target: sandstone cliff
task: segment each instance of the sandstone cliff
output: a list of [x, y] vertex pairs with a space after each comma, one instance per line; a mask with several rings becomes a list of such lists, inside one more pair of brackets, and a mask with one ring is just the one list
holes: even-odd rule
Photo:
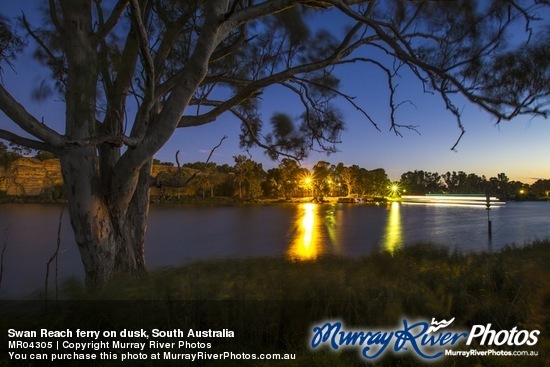
[[44, 194], [46, 191], [55, 189], [62, 185], [63, 181], [59, 161], [56, 159], [41, 161], [35, 158], [21, 158], [11, 163], [9, 167], [0, 167], [0, 190], [9, 196], [38, 196]]
[[[15, 196], [28, 197], [44, 195], [56, 191], [61, 192], [60, 190], [63, 184], [63, 180], [58, 159], [53, 159], [42, 161], [35, 158], [21, 158], [11, 163], [7, 168], [0, 165], [0, 193], [9, 196]], [[177, 167], [173, 167], [161, 165], [154, 165], [152, 169], [153, 185], [151, 195], [190, 194], [183, 188], [178, 188], [170, 187], [180, 183], [180, 177]], [[193, 174], [194, 170], [187, 168], [182, 168], [182, 175], [183, 180]]]

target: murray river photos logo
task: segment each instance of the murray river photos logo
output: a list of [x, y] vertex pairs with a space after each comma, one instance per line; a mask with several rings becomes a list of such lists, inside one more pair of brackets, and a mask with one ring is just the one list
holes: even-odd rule
[[390, 350], [396, 353], [413, 353], [424, 360], [434, 360], [445, 355], [445, 351], [453, 348], [464, 342], [468, 347], [474, 342], [479, 346], [534, 346], [538, 341], [539, 330], [518, 330], [516, 326], [510, 330], [493, 330], [492, 324], [480, 325], [475, 325], [469, 330], [454, 330], [450, 328], [455, 318], [448, 321], [432, 319], [431, 323], [424, 321], [409, 322], [406, 318], [402, 320], [402, 324], [395, 329], [369, 330], [354, 330], [348, 329], [339, 321], [328, 321], [321, 325], [313, 326], [311, 337], [311, 348], [315, 349], [323, 346], [327, 346], [335, 351], [344, 348], [358, 348], [362, 357], [369, 360], [374, 360]]

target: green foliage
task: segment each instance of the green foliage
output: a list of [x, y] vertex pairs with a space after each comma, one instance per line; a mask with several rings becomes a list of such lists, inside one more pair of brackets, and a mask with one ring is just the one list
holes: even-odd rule
[[279, 13], [275, 14], [275, 24], [280, 27], [282, 27], [286, 30], [290, 37], [290, 45], [298, 45], [308, 40], [310, 33], [308, 26], [303, 18], [300, 13], [300, 9], [296, 7], [293, 7]]
[[6, 63], [11, 66], [10, 60], [14, 58], [18, 52], [20, 52], [25, 43], [23, 39], [15, 33], [13, 32], [12, 27], [8, 19], [7, 19], [2, 15], [0, 13], [0, 74], [3, 72], [2, 63]]
[[481, 75], [484, 81], [486, 91], [494, 100], [509, 100], [519, 103], [523, 103], [527, 99], [538, 93], [545, 95], [550, 94], [550, 28], [547, 27], [544, 31], [533, 37], [538, 41], [534, 43], [519, 46], [515, 49], [496, 55], [488, 60], [481, 68]]
[[330, 163], [325, 161], [319, 161], [314, 165], [313, 170], [313, 181], [314, 197], [319, 201], [323, 201], [323, 198], [328, 195], [329, 191], [329, 183], [331, 171], [330, 170]]
[[237, 187], [236, 195], [241, 199], [253, 199], [262, 196], [261, 183], [265, 177], [265, 173], [263, 170], [262, 165], [249, 159], [242, 155], [234, 156], [235, 163], [234, 168], [235, 176], [235, 180]]
[[[324, 161], [317, 162], [311, 172], [300, 166], [297, 161], [289, 158], [282, 159], [278, 167], [265, 172], [260, 164], [242, 155], [235, 157], [236, 162], [233, 167], [226, 164], [221, 166], [211, 162], [207, 164], [203, 162], [185, 163], [182, 167], [201, 172], [190, 185], [197, 196], [231, 196], [236, 195], [242, 198], [256, 198], [262, 196], [289, 200], [295, 197], [314, 196], [321, 200], [326, 196], [345, 196], [354, 194], [372, 197], [386, 197], [389, 193], [390, 180], [384, 168], [369, 170], [355, 165], [346, 167], [342, 162], [334, 165]], [[512, 199], [517, 200], [547, 199], [550, 195], [549, 180], [539, 180], [530, 186], [517, 181], [510, 181], [505, 173], [500, 173], [495, 177], [487, 178], [474, 173], [456, 172], [447, 172], [442, 175], [436, 172], [416, 170], [403, 173], [399, 182], [400, 191], [409, 194], [444, 193], [459, 194], [481, 194], [488, 193], [504, 200]], [[168, 185], [175, 185], [180, 181], [180, 175], [175, 171], [171, 172], [163, 171], [156, 178], [157, 186]], [[311, 176], [312, 180], [309, 186], [305, 185], [305, 178]], [[189, 173], [185, 173], [184, 178], [189, 177]]]
[[8, 169], [13, 162], [22, 157], [22, 156], [18, 151], [14, 151], [13, 148], [10, 150], [5, 144], [0, 141], [0, 165], [1, 165], [6, 169]]
[[317, 144], [325, 151], [328, 153], [333, 153], [337, 151], [336, 146], [340, 141], [340, 133], [344, 130], [345, 124], [341, 111], [332, 104], [327, 102], [328, 103], [322, 103], [313, 111], [307, 111], [301, 116], [302, 122], [300, 129], [303, 132], [309, 132], [308, 136], [310, 140], [309, 144], [310, 148]]
[[[550, 316], [547, 311], [550, 297], [550, 242], [546, 240], [519, 247], [510, 247], [496, 253], [467, 254], [449, 253], [446, 248], [425, 244], [405, 248], [393, 254], [379, 253], [358, 259], [327, 257], [314, 262], [291, 261], [279, 258], [261, 258], [241, 260], [213, 260], [194, 263], [175, 269], [166, 269], [153, 272], [140, 281], [121, 280], [98, 294], [90, 295], [72, 287], [73, 296], [88, 300], [74, 308], [67, 307], [55, 317], [70, 323], [82, 319], [82, 313], [93, 312], [97, 306], [92, 299], [118, 299], [131, 300], [131, 309], [113, 310], [103, 306], [91, 323], [97, 325], [111, 325], [126, 322], [143, 327], [172, 329], [176, 326], [212, 328], [217, 324], [235, 330], [240, 348], [262, 350], [271, 348], [298, 353], [296, 364], [281, 363], [280, 366], [360, 366], [364, 362], [355, 351], [336, 353], [325, 350], [311, 351], [306, 348], [307, 333], [313, 322], [338, 318], [348, 325], [359, 327], [374, 326], [391, 328], [397, 325], [403, 317], [428, 319], [456, 317], [455, 326], [467, 328], [477, 324], [491, 323], [501, 329], [539, 329], [541, 333], [535, 350], [539, 350], [539, 357], [486, 357], [483, 362], [490, 366], [544, 366], [546, 355], [542, 352], [550, 348]], [[425, 364], [410, 355], [387, 354], [376, 366], [416, 366]], [[437, 366], [476, 366], [479, 360], [469, 359], [443, 358]], [[139, 300], [153, 301], [140, 307]], [[38, 320], [26, 319], [27, 327]]]
[[[535, 197], [541, 198], [550, 199], [550, 179], [539, 179], [531, 185], [530, 190]], [[520, 190], [516, 191], [517, 192]]]
[[40, 195], [39, 201], [49, 202], [58, 202], [66, 200], [64, 189], [63, 185], [57, 185], [47, 189]]
[[51, 159], [55, 159], [56, 157], [53, 153], [45, 151], [38, 151], [35, 156], [35, 158], [40, 159], [38, 160], [43, 161]]
[[284, 158], [279, 165], [278, 168], [280, 171], [280, 182], [281, 188], [283, 192], [283, 196], [287, 199], [291, 199], [293, 195], [297, 194], [300, 184], [300, 180], [303, 179], [303, 170], [294, 159]]
[[402, 189], [406, 190], [407, 193], [411, 194], [415, 194], [438, 193], [442, 192], [444, 188], [441, 181], [441, 176], [436, 171], [435, 173], [422, 171], [423, 170], [416, 170], [413, 172], [409, 171], [401, 175], [400, 185]]
[[[548, 196], [543, 188], [543, 184], [544, 180], [539, 180], [537, 184], [533, 184], [533, 192], [528, 194], [529, 186], [517, 181], [511, 181], [505, 173], [500, 173], [495, 177], [491, 177], [488, 179], [484, 176], [479, 176], [474, 173], [466, 173], [462, 171], [447, 172], [442, 175], [436, 172], [427, 172], [420, 170], [416, 170], [413, 172], [409, 171], [401, 175], [400, 184], [401, 190], [405, 190], [409, 194], [445, 193], [454, 194], [488, 194], [492, 196], [496, 196], [502, 200], [507, 200], [511, 199], [518, 200], [533, 199], [537, 197], [542, 198]], [[526, 193], [523, 195], [519, 194], [522, 190]]]
[[280, 151], [287, 152], [294, 152], [294, 153], [298, 159], [303, 159], [306, 155], [306, 139], [295, 127], [295, 123], [289, 115], [282, 113], [275, 113], [270, 120], [273, 132], [266, 135], [266, 141], [272, 149], [267, 151], [272, 159], [277, 159]]
[[154, 158], [156, 159], [153, 159], [153, 165], [159, 165], [173, 167], [174, 165], [174, 163], [172, 162], [163, 162], [158, 159]]
[[[197, 196], [206, 197], [239, 195], [239, 184], [242, 198], [277, 197], [289, 200], [296, 197], [309, 196], [313, 193], [320, 198], [327, 196], [342, 196], [357, 194], [366, 196], [383, 197], [387, 195], [390, 182], [384, 169], [369, 170], [356, 166], [346, 166], [342, 163], [334, 165], [324, 161], [317, 162], [311, 173], [305, 168], [301, 167], [295, 159], [283, 158], [278, 167], [265, 172], [260, 164], [244, 156], [237, 156], [235, 166], [201, 162], [184, 163], [180, 171], [170, 162], [162, 162], [155, 158], [152, 164], [174, 168], [169, 170], [163, 169], [154, 177], [153, 185], [163, 189], [161, 195], [165, 200], [177, 192], [185, 196]], [[530, 186], [517, 181], [510, 181], [504, 172], [488, 180], [483, 176], [479, 176], [473, 173], [457, 172], [448, 172], [443, 175], [433, 172], [416, 170], [407, 172], [401, 175], [400, 186], [401, 191], [406, 190], [406, 194], [446, 193], [483, 193], [488, 192], [501, 198], [521, 200], [546, 199], [550, 196], [550, 180], [540, 179]], [[0, 164], [6, 169], [16, 160], [22, 157], [22, 151], [0, 142]], [[46, 194], [42, 200], [50, 198], [55, 201], [64, 199], [61, 186]], [[179, 187], [196, 171], [200, 172], [184, 189], [168, 191], [167, 187]], [[55, 158], [54, 154], [44, 151], [38, 151], [34, 157], [42, 161]], [[313, 178], [310, 188], [304, 187], [304, 180], [310, 174]]]

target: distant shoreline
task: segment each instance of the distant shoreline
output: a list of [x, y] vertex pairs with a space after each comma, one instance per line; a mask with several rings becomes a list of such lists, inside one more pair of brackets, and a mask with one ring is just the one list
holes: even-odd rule
[[[317, 201], [312, 197], [294, 198], [289, 200], [281, 198], [262, 198], [246, 200], [247, 199], [239, 199], [235, 197], [213, 197], [215, 198], [187, 197], [174, 198], [160, 200], [157, 198], [152, 198], [150, 203], [154, 205], [176, 205], [180, 204], [185, 205], [191, 204], [198, 205], [248, 205], [252, 204], [259, 205], [286, 204], [300, 204], [304, 203], [331, 204], [337, 203], [338, 197], [327, 197], [321, 202]], [[0, 198], [0, 204], [66, 204], [66, 199], [51, 199], [38, 196], [4, 196]], [[384, 204], [391, 201], [386, 198], [377, 197], [358, 204], [342, 204], [345, 205], [377, 205]], [[527, 200], [508, 200], [508, 202], [550, 202], [549, 198], [531, 198]]]

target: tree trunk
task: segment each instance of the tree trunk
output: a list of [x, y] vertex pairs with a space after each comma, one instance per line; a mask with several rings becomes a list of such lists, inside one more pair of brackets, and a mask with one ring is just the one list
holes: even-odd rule
[[[96, 119], [97, 91], [101, 61], [97, 41], [94, 35], [92, 0], [59, 0], [65, 32], [62, 39], [67, 61], [67, 77], [65, 93], [66, 107], [66, 138], [75, 143], [62, 152], [60, 159], [65, 185], [71, 222], [86, 274], [86, 284], [88, 288], [100, 287], [112, 279], [123, 274], [140, 274], [145, 271], [144, 242], [148, 219], [151, 161], [153, 156], [167, 141], [177, 127], [185, 109], [207, 72], [210, 56], [224, 37], [220, 32], [220, 17], [227, 11], [227, 1], [216, 1], [208, 2], [206, 18], [194, 52], [180, 77], [181, 81], [172, 90], [158, 113], [152, 113], [155, 100], [153, 90], [147, 89], [144, 99], [150, 103], [141, 104], [130, 134], [140, 142], [128, 148], [121, 154], [120, 147], [108, 141], [97, 147], [89, 141], [106, 134], [117, 138], [123, 130], [121, 123], [125, 107], [122, 95], [126, 96], [132, 80], [133, 67], [118, 74], [107, 92], [108, 105], [105, 123], [99, 125]], [[137, 54], [137, 43], [131, 40], [124, 53], [131, 61], [129, 65], [135, 65]], [[147, 78], [154, 78], [155, 74], [146, 69]]]
[[75, 235], [75, 240], [79, 249], [85, 273], [85, 281], [87, 289], [94, 289], [98, 288], [119, 276], [129, 274], [141, 274], [145, 272], [144, 244], [149, 205], [150, 177], [150, 164], [145, 165], [140, 171], [138, 186], [126, 213], [124, 217], [117, 217], [111, 209], [101, 190], [97, 190], [99, 183], [94, 173], [96, 173], [95, 160], [83, 151], [71, 152], [61, 157], [61, 165], [68, 196], [68, 206], [71, 224]]
[[[94, 145], [75, 146], [68, 149], [60, 156], [61, 168], [64, 179], [70, 219], [84, 268], [86, 286], [90, 289], [100, 287], [118, 275], [142, 273], [145, 269], [144, 252], [144, 241], [148, 211], [150, 171], [150, 163], [135, 165], [132, 173], [125, 176], [129, 182], [137, 182], [137, 185], [128, 189], [129, 198], [123, 210], [113, 203], [120, 193], [111, 189], [112, 174], [116, 173], [113, 166], [119, 157], [119, 148], [106, 143], [98, 149]], [[96, 122], [96, 111], [99, 62], [93, 32], [93, 20], [90, 0], [60, 0], [65, 29], [63, 44], [66, 51], [68, 72], [65, 97], [66, 103], [66, 136], [71, 141], [84, 141], [105, 133], [117, 134], [117, 130], [112, 128], [120, 122], [111, 121], [105, 132]], [[118, 103], [113, 107], [111, 102], [110, 108], [124, 108], [124, 103]]]

